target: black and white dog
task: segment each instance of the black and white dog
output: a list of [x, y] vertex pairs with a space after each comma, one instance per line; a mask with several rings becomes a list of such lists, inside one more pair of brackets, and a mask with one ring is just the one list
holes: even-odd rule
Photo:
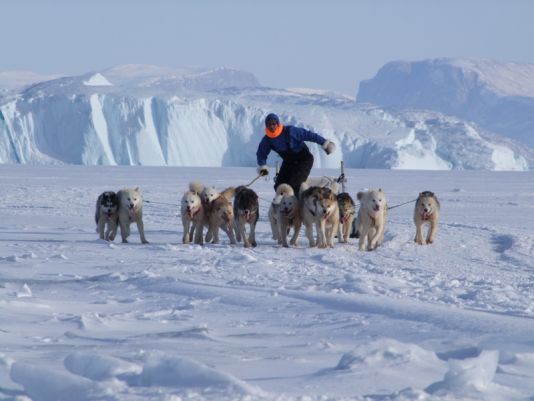
[[97, 227], [97, 232], [99, 232], [100, 239], [104, 239], [107, 241], [113, 241], [117, 233], [118, 221], [118, 198], [116, 193], [112, 191], [106, 191], [99, 195], [96, 203], [95, 220]]

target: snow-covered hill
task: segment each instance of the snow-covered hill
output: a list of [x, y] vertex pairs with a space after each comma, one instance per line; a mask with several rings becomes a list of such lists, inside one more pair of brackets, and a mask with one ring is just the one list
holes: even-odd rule
[[357, 98], [358, 102], [368, 102], [387, 107], [399, 109], [424, 109], [437, 111], [473, 122], [484, 128], [520, 141], [534, 148], [534, 70], [534, 64], [506, 63], [487, 60], [447, 59], [434, 59], [415, 62], [391, 62], [382, 67], [374, 78], [360, 83]]
[[[328, 157], [317, 146], [312, 146], [317, 167], [337, 167], [342, 159], [346, 166], [356, 168], [525, 170], [534, 164], [533, 150], [457, 118], [434, 112], [389, 112], [379, 107], [357, 104], [354, 99], [339, 94], [299, 89], [279, 89], [262, 87], [250, 73], [227, 69], [204, 70], [196, 69], [171, 69], [154, 66], [127, 65], [82, 75], [41, 82], [6, 100], [0, 106], [0, 163], [138, 165], [209, 166], [254, 166], [257, 145], [263, 133], [263, 119], [267, 113], [273, 111], [280, 114], [284, 123], [302, 126], [335, 140], [339, 151]], [[270, 163], [274, 164], [275, 157], [271, 156]]]

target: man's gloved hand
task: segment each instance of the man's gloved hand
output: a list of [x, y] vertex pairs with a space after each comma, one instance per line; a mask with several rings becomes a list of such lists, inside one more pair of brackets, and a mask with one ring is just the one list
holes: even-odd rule
[[259, 175], [264, 176], [268, 175], [269, 173], [268, 169], [266, 165], [261, 165], [263, 166], [258, 166], [257, 171]]
[[335, 145], [332, 141], [328, 140], [327, 140], [323, 143], [322, 147], [328, 155], [329, 155], [335, 151]]

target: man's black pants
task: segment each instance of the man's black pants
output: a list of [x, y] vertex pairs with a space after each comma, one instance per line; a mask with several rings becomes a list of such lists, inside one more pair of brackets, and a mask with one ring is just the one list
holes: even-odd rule
[[314, 159], [312, 154], [306, 149], [306, 152], [301, 152], [294, 156], [284, 158], [283, 162], [277, 177], [274, 188], [277, 189], [280, 184], [285, 183], [291, 186], [298, 197], [300, 186], [308, 177], [313, 166]]

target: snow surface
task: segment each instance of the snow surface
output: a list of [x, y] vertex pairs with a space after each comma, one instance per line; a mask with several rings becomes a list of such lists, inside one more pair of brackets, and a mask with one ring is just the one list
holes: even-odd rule
[[[384, 244], [374, 252], [359, 252], [354, 240], [329, 250], [308, 248], [302, 235], [297, 248], [285, 249], [274, 244], [266, 217], [268, 205], [274, 194], [271, 179], [256, 181], [252, 187], [259, 193], [261, 215], [257, 230], [258, 247], [251, 249], [229, 245], [226, 236], [220, 245], [183, 245], [178, 203], [190, 180], [195, 179], [220, 188], [249, 182], [256, 175], [253, 168], [106, 167], [1, 165], [2, 185], [0, 235], [0, 399], [15, 401], [177, 400], [384, 401], [528, 401], [534, 393], [534, 241], [533, 172], [346, 170], [348, 191], [353, 195], [362, 188], [384, 188], [390, 207], [412, 201], [422, 189], [436, 192], [443, 208], [435, 244], [427, 246], [414, 245], [413, 202], [390, 210]], [[98, 193], [139, 185], [145, 198], [144, 217], [148, 245], [141, 245], [134, 226], [129, 244], [101, 242], [95, 233], [94, 206]], [[313, 176], [338, 176], [336, 170], [313, 170]]]

